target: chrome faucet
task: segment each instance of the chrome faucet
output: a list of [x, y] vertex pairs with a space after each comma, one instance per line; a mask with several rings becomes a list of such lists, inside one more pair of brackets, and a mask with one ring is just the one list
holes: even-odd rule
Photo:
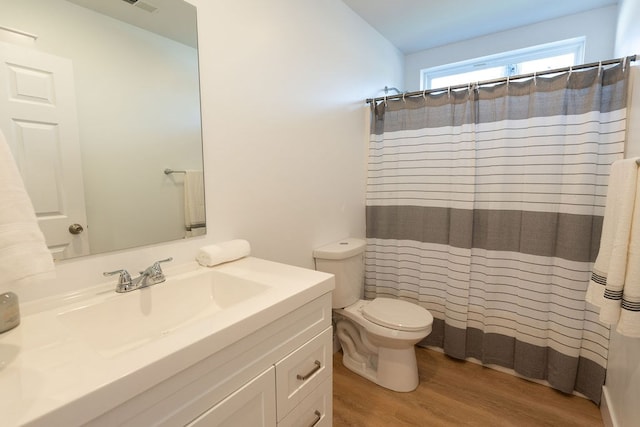
[[121, 293], [128, 292], [164, 282], [166, 278], [161, 268], [160, 263], [168, 262], [174, 259], [170, 257], [166, 259], [157, 261], [151, 266], [140, 272], [140, 276], [132, 279], [128, 271], [123, 269], [109, 272], [104, 272], [103, 275], [108, 276], [119, 274], [119, 278], [116, 288], [116, 292]]
[[141, 288], [153, 285], [164, 282], [166, 278], [161, 268], [160, 263], [169, 262], [174, 258], [170, 257], [169, 258], [162, 260], [157, 261], [151, 266], [146, 269], [140, 273], [139, 280], [139, 288]]

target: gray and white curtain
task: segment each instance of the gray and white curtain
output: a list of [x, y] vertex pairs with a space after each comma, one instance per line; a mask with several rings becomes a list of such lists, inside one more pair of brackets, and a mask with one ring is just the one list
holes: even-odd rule
[[626, 120], [627, 61], [606, 69], [599, 67], [485, 87], [470, 86], [468, 90], [448, 91], [380, 103], [373, 108], [369, 154], [366, 211], [367, 236], [365, 298], [394, 297], [417, 303], [429, 310], [435, 318], [433, 331], [421, 344], [438, 346], [454, 358], [470, 358], [512, 369], [527, 377], [546, 380], [555, 388], [568, 393], [578, 390], [598, 404], [606, 370], [609, 328], [598, 321], [597, 310], [584, 302], [591, 269], [598, 251], [605, 204], [608, 175], [612, 162], [623, 157]]

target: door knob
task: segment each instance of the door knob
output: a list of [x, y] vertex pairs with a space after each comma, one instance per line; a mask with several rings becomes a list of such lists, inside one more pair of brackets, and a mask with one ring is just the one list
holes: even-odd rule
[[71, 224], [68, 229], [71, 234], [76, 235], [80, 234], [84, 231], [83, 227], [79, 224]]

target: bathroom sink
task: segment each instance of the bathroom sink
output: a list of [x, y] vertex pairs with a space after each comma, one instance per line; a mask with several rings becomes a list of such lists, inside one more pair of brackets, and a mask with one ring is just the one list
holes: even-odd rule
[[[135, 414], [154, 418], [181, 411], [187, 406], [174, 406], [174, 397], [190, 400], [198, 399], [198, 413], [211, 398], [224, 398], [228, 392], [212, 395], [198, 387], [214, 390], [223, 384], [230, 391], [266, 369], [293, 349], [311, 339], [326, 326], [331, 317], [330, 302], [335, 279], [329, 274], [261, 259], [251, 256], [210, 268], [200, 266], [195, 261], [167, 266], [164, 272], [168, 279], [163, 283], [126, 293], [116, 293], [116, 278], [71, 292], [22, 303], [20, 326], [0, 335], [0, 426], [61, 426], [82, 424], [109, 425], [126, 423]], [[260, 364], [255, 364], [250, 354], [262, 354]], [[177, 425], [184, 422], [171, 423], [167, 417], [166, 424]], [[160, 405], [169, 412], [158, 411]], [[153, 422], [136, 423], [147, 426]], [[169, 405], [157, 403], [161, 399]], [[237, 375], [242, 370], [247, 376]]]
[[164, 283], [122, 294], [108, 293], [91, 301], [80, 304], [59, 313], [57, 317], [72, 334], [91, 345], [101, 354], [106, 357], [111, 357], [173, 333], [201, 319], [214, 316], [261, 294], [270, 288], [266, 285], [214, 270], [203, 269], [168, 278]]

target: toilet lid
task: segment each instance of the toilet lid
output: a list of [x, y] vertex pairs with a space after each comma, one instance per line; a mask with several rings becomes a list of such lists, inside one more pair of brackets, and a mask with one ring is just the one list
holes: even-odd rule
[[424, 308], [408, 302], [396, 299], [384, 298], [376, 298], [364, 306], [362, 312], [364, 318], [376, 324], [394, 329], [406, 331], [415, 331], [423, 329], [429, 326], [433, 321], [432, 315]]

